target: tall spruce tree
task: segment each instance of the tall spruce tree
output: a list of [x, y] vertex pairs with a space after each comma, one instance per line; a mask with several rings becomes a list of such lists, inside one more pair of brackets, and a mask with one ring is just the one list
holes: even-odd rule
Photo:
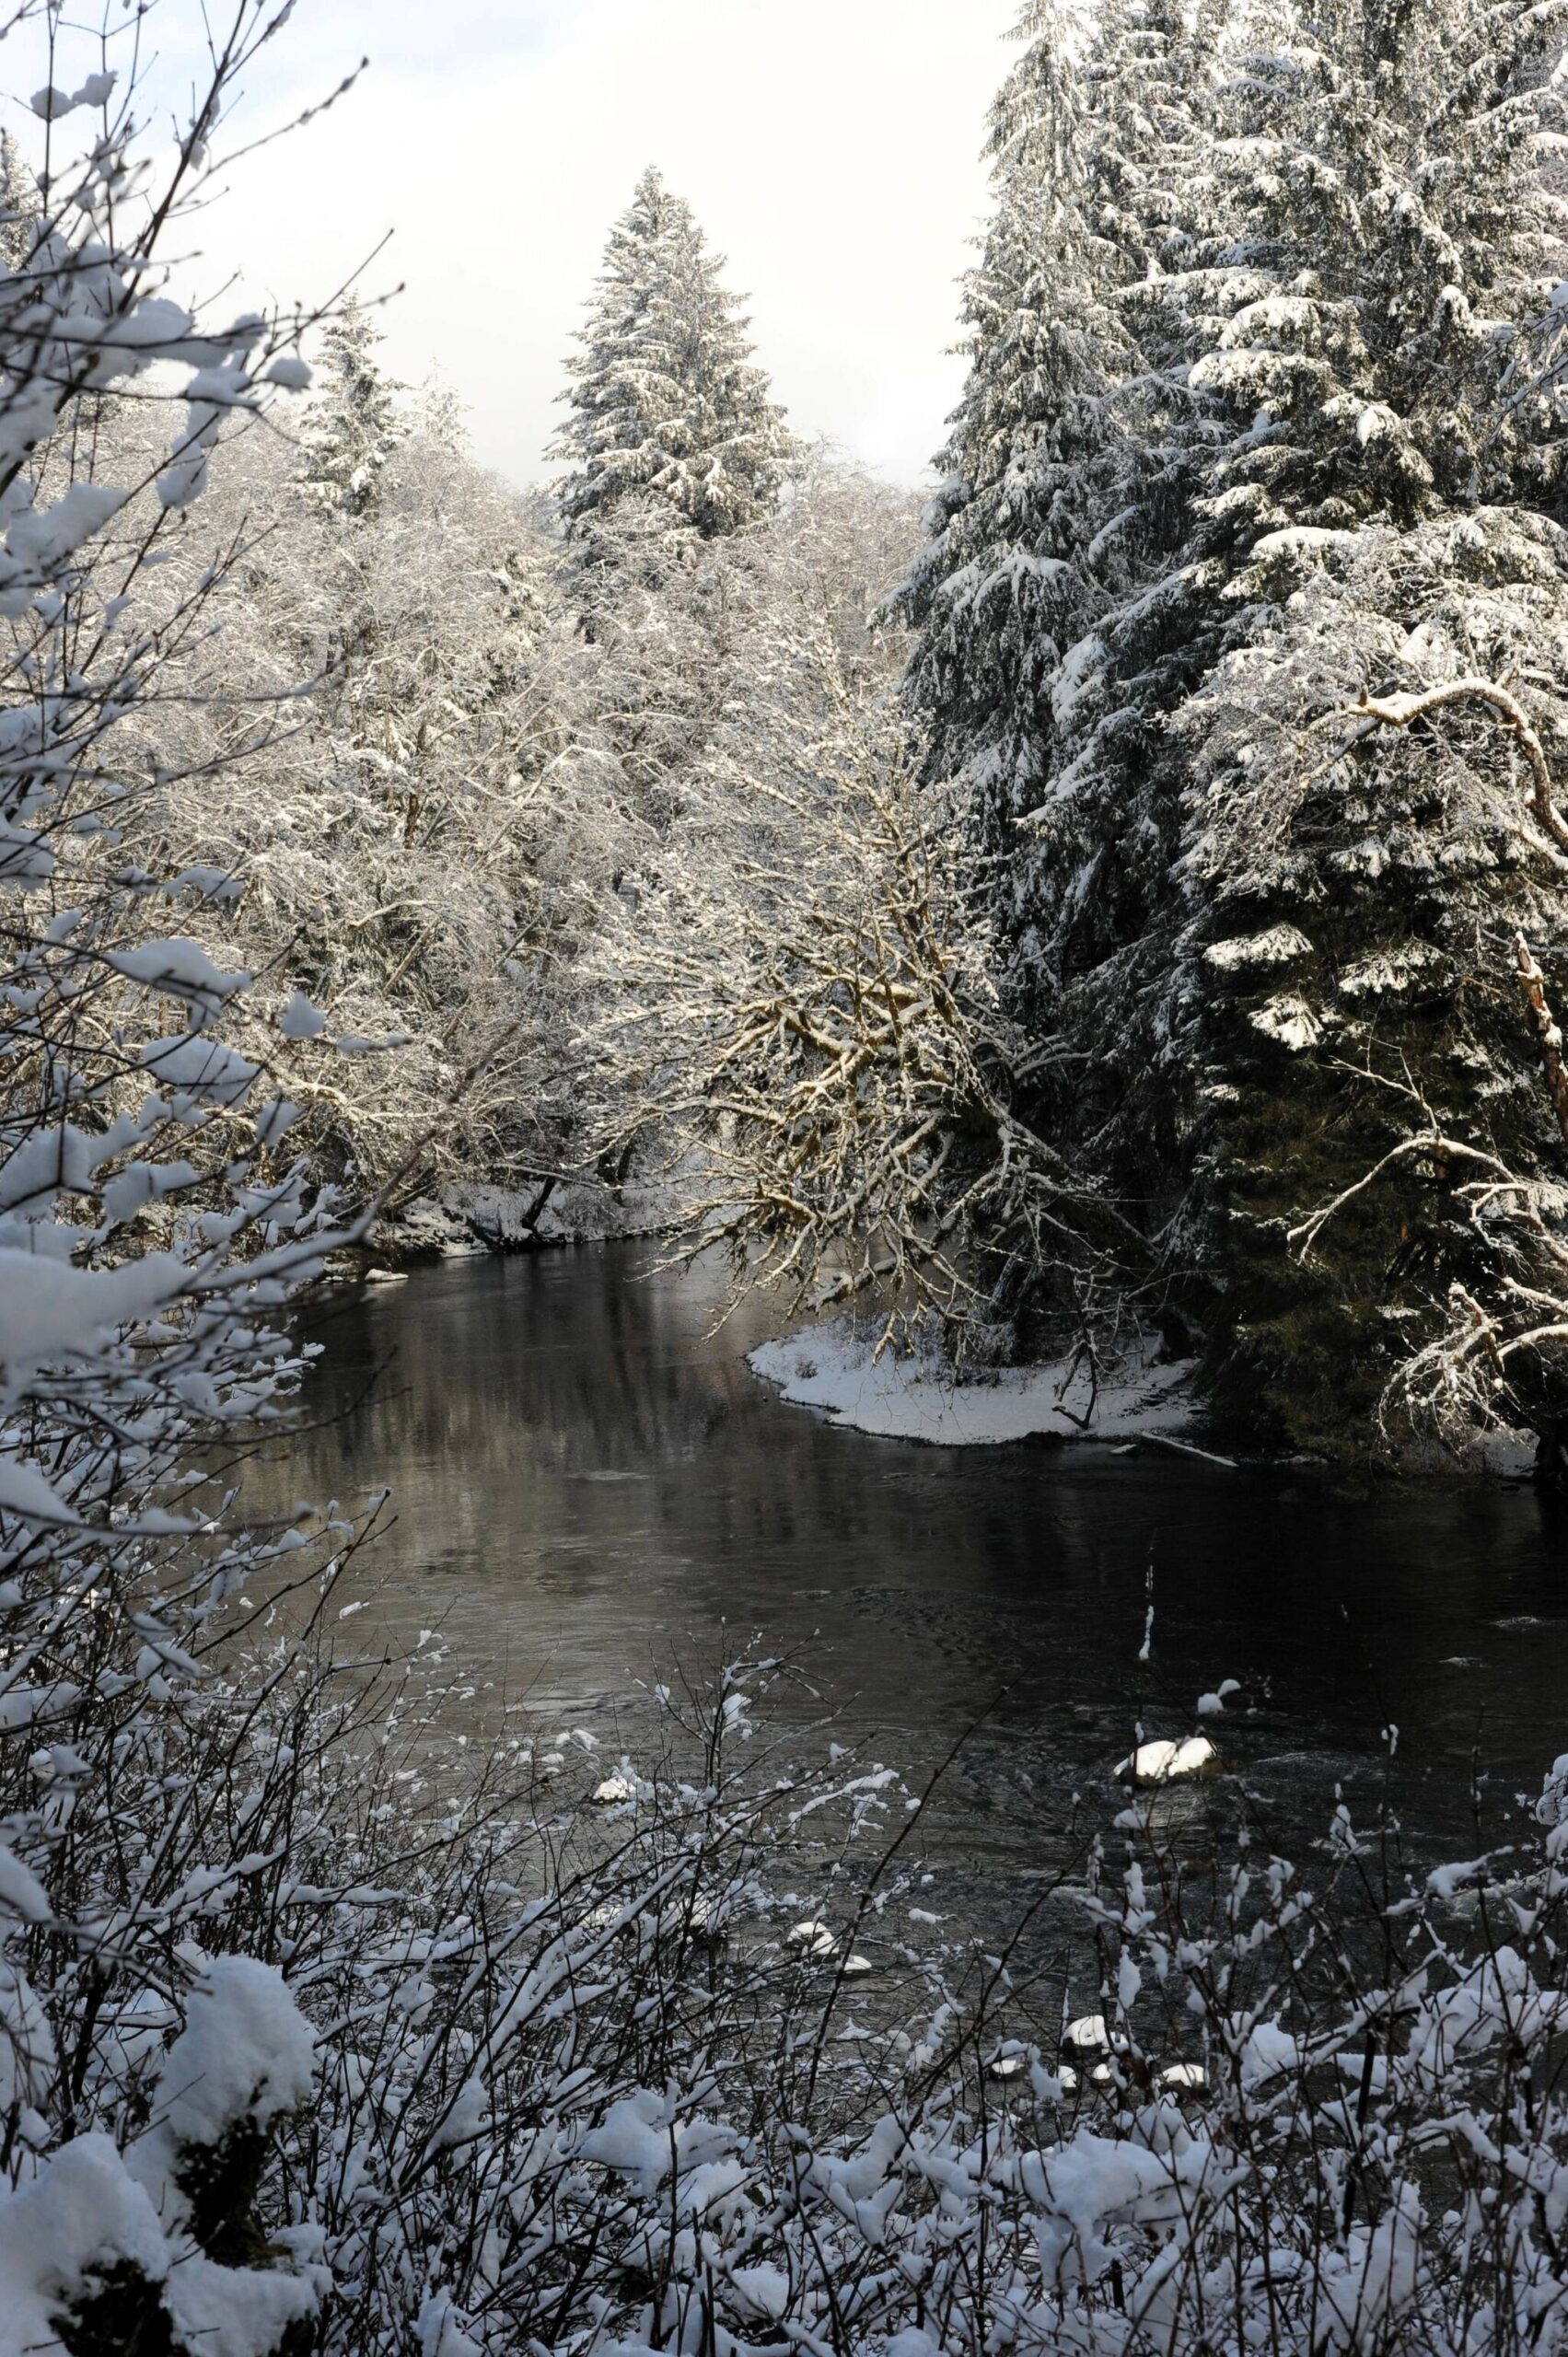
[[568, 466], [558, 493], [569, 535], [590, 560], [606, 554], [616, 512], [625, 502], [650, 502], [674, 530], [710, 539], [743, 528], [772, 506], [791, 447], [781, 410], [771, 401], [767, 377], [753, 364], [737, 299], [720, 283], [725, 261], [710, 252], [689, 206], [666, 189], [651, 167], [639, 181], [631, 208], [613, 229], [577, 354], [568, 362], [570, 414], [552, 453]]
[[[1186, 632], [1173, 621], [1167, 575], [1177, 575], [1198, 439], [1190, 430], [1193, 397], [1163, 355], [1174, 341], [1149, 258], [1156, 241], [1185, 261], [1202, 225], [1197, 131], [1170, 37], [1134, 4], [1108, 7], [1086, 71], [1074, 64], [1074, 41], [1050, 0], [1031, 0], [1016, 28], [1023, 50], [993, 108], [990, 144], [997, 202], [981, 261], [965, 286], [971, 373], [942, 465], [949, 478], [932, 512], [933, 536], [900, 603], [918, 632], [909, 684], [930, 731], [932, 774], [957, 783], [993, 877], [1005, 998], [1038, 1039], [1036, 1118], [1095, 1175], [1144, 1202], [1169, 1189], [1165, 1167], [1130, 1172], [1106, 1151], [1108, 1126], [1119, 1125], [1152, 1165], [1167, 1099], [1148, 1089], [1148, 1060], [1130, 1057], [1125, 1016], [1162, 970], [1156, 917], [1168, 887], [1179, 795], [1154, 795], [1149, 734], [1193, 676]], [[1152, 1253], [1139, 1282], [1157, 1283]], [[1180, 141], [1181, 169], [1166, 156]]]
[[[1568, 626], [1556, 414], [1525, 394], [1520, 336], [1556, 279], [1564, 221], [1539, 159], [1556, 116], [1547, 20], [1519, 0], [1481, 16], [1450, 0], [1335, 0], [1295, 11], [1259, 0], [1202, 29], [1139, 0], [1113, 0], [1086, 58], [1069, 168], [1049, 150], [1056, 188], [1070, 190], [1080, 280], [1048, 265], [1037, 282], [1054, 318], [1065, 288], [1122, 339], [1100, 400], [1104, 508], [1075, 551], [1051, 542], [1053, 442], [1083, 413], [1077, 397], [1043, 385], [987, 540], [964, 548], [982, 504], [978, 469], [954, 487], [917, 582], [915, 691], [934, 710], [937, 765], [969, 780], [1004, 875], [1005, 956], [1040, 1044], [1043, 1127], [1145, 1230], [1148, 1255], [1128, 1281], [1201, 1329], [1221, 1396], [1276, 1434], [1352, 1446], [1393, 1364], [1481, 1255], [1502, 1250], [1416, 1155], [1301, 1258], [1305, 1221], [1427, 1114], [1529, 1174], [1548, 1154], [1508, 956], [1510, 928], [1541, 919], [1562, 854], [1529, 807], [1514, 738], [1466, 704], [1408, 731], [1342, 716], [1362, 691], [1399, 693], [1483, 672], [1509, 678], [1550, 745], [1568, 743], [1554, 688]], [[1049, 552], [1068, 563], [1088, 623], [1076, 641], [1048, 626], [1026, 648], [984, 586]], [[1017, 337], [981, 336], [957, 439], [960, 473], [1014, 371]], [[995, 238], [1013, 195], [1001, 181]]]
[[[1190, 1251], [1207, 1277], [1209, 1345], [1222, 1392], [1295, 1439], [1345, 1445], [1453, 1286], [1481, 1283], [1509, 1241], [1472, 1218], [1446, 1158], [1404, 1157], [1301, 1255], [1305, 1220], [1429, 1121], [1530, 1178], [1561, 1160], [1521, 1015], [1511, 943], [1516, 928], [1552, 940], [1563, 853], [1532, 809], [1517, 742], [1469, 698], [1406, 733], [1344, 716], [1361, 694], [1396, 698], [1480, 675], [1512, 684], [1564, 771], [1568, 567], [1555, 416], [1518, 392], [1521, 331], [1547, 302], [1568, 218], [1540, 169], [1544, 135], [1560, 126], [1550, 22], [1521, 0], [1481, 13], [1453, 0], [1325, 0], [1241, 60], [1224, 148], [1230, 250], [1191, 290], [1193, 330], [1209, 340], [1191, 371], [1220, 430], [1188, 575], [1224, 645], [1175, 732], [1189, 769], [1181, 877], [1186, 919], [1163, 1016], [1191, 1089]], [[1559, 1411], [1543, 1398], [1525, 1405], [1545, 1429]]]
[[375, 512], [387, 463], [401, 436], [396, 410], [397, 383], [384, 373], [376, 356], [382, 337], [364, 308], [352, 297], [323, 334], [318, 385], [304, 433], [305, 481], [312, 499], [324, 512], [349, 520], [363, 520]]

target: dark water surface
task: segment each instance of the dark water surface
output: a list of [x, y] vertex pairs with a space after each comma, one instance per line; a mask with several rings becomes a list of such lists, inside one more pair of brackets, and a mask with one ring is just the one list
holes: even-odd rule
[[[1488, 1807], [1510, 1804], [1568, 1744], [1568, 1516], [1524, 1486], [1344, 1503], [1280, 1471], [1226, 1471], [1148, 1446], [1136, 1455], [1032, 1443], [947, 1451], [842, 1431], [779, 1400], [742, 1363], [762, 1318], [709, 1332], [716, 1293], [703, 1278], [647, 1277], [645, 1250], [613, 1246], [417, 1271], [406, 1283], [321, 1303], [308, 1322], [326, 1351], [308, 1399], [319, 1428], [296, 1435], [265, 1482], [276, 1496], [353, 1499], [389, 1483], [397, 1520], [355, 1572], [355, 1635], [403, 1643], [436, 1627], [474, 1689], [463, 1705], [482, 1732], [504, 1690], [615, 1738], [617, 1715], [635, 1733], [637, 1689], [680, 1660], [712, 1667], [761, 1631], [772, 1650], [805, 1645], [818, 1687], [878, 1757], [918, 1771], [981, 1713], [985, 1720], [946, 1785], [942, 1841], [982, 1879], [1025, 1881], [1047, 1864], [1072, 1792], [1114, 1806], [1111, 1770], [1141, 1719], [1150, 1736], [1191, 1733], [1198, 1693], [1233, 1677], [1243, 1687], [1214, 1730], [1290, 1842], [1321, 1830], [1337, 1782], [1364, 1803], [1383, 1775], [1382, 1728], [1397, 1723], [1399, 1795], [1418, 1846], [1469, 1854], [1471, 1756], [1487, 1773]], [[1151, 1661], [1139, 1664], [1151, 1562], [1156, 1619]]]

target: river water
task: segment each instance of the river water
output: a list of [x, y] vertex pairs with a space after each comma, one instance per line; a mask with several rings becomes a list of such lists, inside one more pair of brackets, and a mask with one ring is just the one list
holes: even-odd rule
[[952, 1451], [856, 1434], [780, 1402], [741, 1355], [765, 1329], [760, 1310], [712, 1331], [719, 1295], [712, 1279], [652, 1274], [645, 1247], [610, 1246], [420, 1270], [402, 1283], [324, 1298], [307, 1321], [325, 1351], [307, 1394], [311, 1423], [260, 1477], [264, 1495], [352, 1501], [389, 1483], [396, 1520], [352, 1572], [354, 1638], [402, 1647], [438, 1629], [471, 1740], [524, 1695], [545, 1719], [636, 1741], [641, 1695], [677, 1663], [711, 1669], [760, 1636], [771, 1651], [798, 1648], [844, 1739], [919, 1774], [974, 1722], [933, 1820], [952, 1870], [1005, 1898], [1051, 1866], [1074, 1793], [1112, 1810], [1115, 1768], [1141, 1722], [1150, 1736], [1191, 1733], [1199, 1692], [1239, 1681], [1214, 1732], [1288, 1847], [1320, 1832], [1340, 1787], [1360, 1812], [1388, 1771], [1383, 1729], [1398, 1726], [1395, 1789], [1418, 1853], [1474, 1854], [1471, 1771], [1479, 1764], [1488, 1829], [1568, 1746], [1568, 1516], [1525, 1485], [1339, 1502], [1299, 1474], [1221, 1469], [1150, 1446], [1131, 1457], [1091, 1446], [1029, 1443]]

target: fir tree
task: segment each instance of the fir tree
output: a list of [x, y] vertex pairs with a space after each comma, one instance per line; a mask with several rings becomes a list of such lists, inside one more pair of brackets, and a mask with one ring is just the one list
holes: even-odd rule
[[305, 432], [305, 481], [312, 499], [322, 510], [349, 520], [363, 520], [377, 508], [387, 463], [401, 436], [395, 409], [396, 382], [384, 375], [375, 354], [382, 337], [357, 299], [350, 299], [340, 317], [325, 330], [319, 381]]
[[753, 364], [737, 299], [721, 285], [722, 258], [711, 254], [688, 205], [667, 191], [652, 168], [639, 182], [631, 209], [612, 231], [578, 355], [570, 362], [569, 418], [553, 453], [568, 464], [558, 495], [568, 532], [588, 557], [605, 553], [604, 534], [617, 508], [631, 496], [663, 503], [676, 529], [709, 539], [744, 528], [772, 505], [791, 445], [763, 372]]

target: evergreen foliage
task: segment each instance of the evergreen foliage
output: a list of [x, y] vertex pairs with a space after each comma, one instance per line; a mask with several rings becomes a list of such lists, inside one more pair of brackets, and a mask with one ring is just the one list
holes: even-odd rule
[[1037, 1035], [1044, 1128], [1144, 1229], [1125, 1282], [1155, 1312], [1200, 1326], [1222, 1397], [1276, 1433], [1344, 1442], [1454, 1285], [1501, 1249], [1409, 1166], [1401, 1186], [1372, 1192], [1310, 1266], [1291, 1240], [1312, 1209], [1376, 1161], [1429, 1098], [1443, 1124], [1529, 1178], [1560, 1146], [1537, 1088], [1507, 946], [1516, 926], [1540, 924], [1563, 854], [1530, 802], [1515, 740], [1481, 706], [1447, 703], [1407, 731], [1358, 720], [1355, 701], [1477, 676], [1512, 682], [1551, 754], [1563, 732], [1556, 681], [1568, 586], [1553, 377], [1531, 368], [1565, 222], [1542, 155], [1559, 123], [1551, 23], [1521, 4], [1478, 15], [1446, 0], [1189, 16], [1129, 0], [1108, 9], [1075, 74], [1061, 32], [1037, 6], [995, 115], [996, 220], [970, 288], [972, 377], [944, 464], [953, 477], [906, 600], [920, 630], [911, 689], [933, 719], [933, 773], [960, 780], [993, 876], [1006, 988]]
[[364, 308], [352, 298], [323, 333], [319, 385], [304, 435], [306, 457], [305, 480], [314, 501], [323, 511], [351, 520], [362, 520], [377, 506], [387, 466], [400, 436], [396, 405], [397, 384], [384, 374], [375, 354], [383, 338]]
[[632, 206], [612, 231], [578, 354], [570, 363], [569, 417], [553, 452], [568, 465], [557, 494], [568, 531], [590, 561], [606, 556], [605, 528], [629, 495], [651, 495], [668, 514], [667, 530], [709, 539], [735, 532], [757, 519], [772, 504], [791, 443], [763, 372], [753, 364], [737, 299], [722, 285], [723, 259], [711, 253], [689, 206], [668, 191], [652, 168], [639, 180]]

